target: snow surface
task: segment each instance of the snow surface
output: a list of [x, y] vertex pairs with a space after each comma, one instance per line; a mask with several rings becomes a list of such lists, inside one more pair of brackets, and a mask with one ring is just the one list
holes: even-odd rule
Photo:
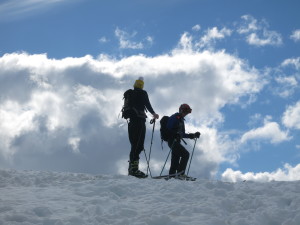
[[0, 224], [7, 225], [23, 224], [64, 225], [108, 224], [131, 225], [175, 225], [179, 224], [216, 225], [300, 225], [300, 181], [288, 182], [269, 182], [265, 183], [251, 182], [245, 182], [231, 183], [218, 181], [204, 180], [190, 181], [142, 179], [120, 175], [98, 175], [50, 172], [28, 171], [0, 170]]

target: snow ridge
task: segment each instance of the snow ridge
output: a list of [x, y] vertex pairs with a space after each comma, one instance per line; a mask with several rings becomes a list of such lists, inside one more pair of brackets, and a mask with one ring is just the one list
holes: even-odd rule
[[88, 174], [30, 171], [0, 170], [0, 225], [27, 225], [31, 224], [54, 225], [88, 225], [109, 224], [130, 225], [175, 225], [179, 224], [222, 225], [226, 224], [237, 225], [300, 225], [300, 181], [288, 182], [273, 182], [263, 183], [251, 182], [229, 183], [219, 181], [199, 180], [192, 182], [173, 180], [138, 179], [133, 177], [118, 175], [92, 175]]

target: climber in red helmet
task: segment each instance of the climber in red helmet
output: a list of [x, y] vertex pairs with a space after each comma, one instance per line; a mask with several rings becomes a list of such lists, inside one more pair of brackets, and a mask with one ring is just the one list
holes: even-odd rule
[[184, 118], [187, 115], [192, 112], [192, 111], [191, 107], [187, 104], [182, 104], [179, 108], [179, 112], [174, 114], [168, 119], [167, 127], [169, 134], [170, 132], [170, 137], [168, 140], [168, 145], [171, 149], [172, 150], [171, 161], [169, 172], [170, 175], [177, 174], [182, 174], [179, 176], [185, 176], [185, 172], [186, 168], [189, 158], [189, 153], [181, 143], [182, 138], [188, 138], [192, 139], [201, 137], [200, 136], [200, 132], [192, 133], [185, 133], [185, 129]]

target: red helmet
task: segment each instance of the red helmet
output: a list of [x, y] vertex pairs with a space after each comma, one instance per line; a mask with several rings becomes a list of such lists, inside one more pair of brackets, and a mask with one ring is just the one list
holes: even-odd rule
[[179, 112], [182, 113], [182, 112], [187, 113], [191, 113], [192, 111], [192, 110], [188, 104], [182, 104], [179, 108]]

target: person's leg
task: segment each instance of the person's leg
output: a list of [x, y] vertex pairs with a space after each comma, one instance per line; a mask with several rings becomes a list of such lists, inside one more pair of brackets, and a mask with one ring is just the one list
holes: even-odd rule
[[140, 121], [138, 127], [138, 134], [137, 147], [137, 151], [136, 149], [134, 160], [138, 160], [141, 158], [139, 157], [140, 153], [144, 150], [144, 144], [146, 132], [146, 126], [144, 121]]
[[136, 159], [138, 144], [139, 132], [138, 121], [136, 120], [131, 119], [128, 125], [128, 130], [129, 140], [131, 145], [131, 149], [129, 157], [130, 161], [134, 161]]
[[128, 170], [128, 174], [131, 175], [139, 177], [147, 177], [144, 173], [139, 170], [139, 155], [144, 149], [144, 142], [146, 129], [145, 124], [146, 123], [140, 120], [131, 120], [128, 125], [129, 141], [130, 139], [131, 146], [129, 166]]
[[189, 158], [189, 154], [190, 155], [188, 151], [181, 145], [180, 146], [178, 149], [179, 154], [181, 158], [179, 164], [178, 168], [178, 172], [184, 171], [183, 172], [184, 175], [186, 169]]
[[172, 174], [174, 174], [178, 172], [178, 170], [177, 172], [179, 165], [180, 155], [178, 149], [180, 144], [176, 141], [174, 140], [170, 140], [169, 142], [168, 140], [168, 145], [170, 148], [172, 152], [171, 153], [171, 163], [169, 171], [170, 176]]

